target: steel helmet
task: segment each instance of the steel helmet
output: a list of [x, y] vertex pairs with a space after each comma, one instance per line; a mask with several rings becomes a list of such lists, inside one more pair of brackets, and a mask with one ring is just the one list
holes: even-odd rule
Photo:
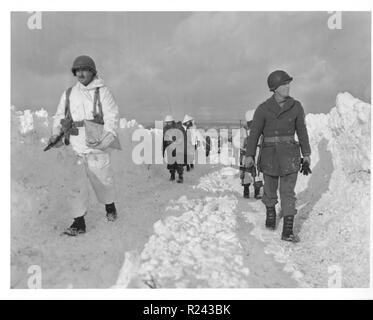
[[164, 122], [170, 122], [175, 121], [173, 117], [171, 116], [173, 115], [167, 115], [164, 120]]
[[72, 73], [75, 75], [77, 69], [83, 68], [87, 68], [93, 72], [96, 75], [97, 72], [96, 67], [94, 60], [91, 57], [84, 55], [80, 56], [79, 56], [74, 60], [73, 65], [71, 69]]
[[183, 120], [182, 123], [184, 124], [190, 121], [194, 120], [194, 118], [188, 115], [185, 115]]
[[268, 86], [271, 92], [275, 90], [280, 86], [290, 82], [294, 79], [288, 75], [285, 71], [281, 70], [276, 70], [269, 75], [267, 79]]

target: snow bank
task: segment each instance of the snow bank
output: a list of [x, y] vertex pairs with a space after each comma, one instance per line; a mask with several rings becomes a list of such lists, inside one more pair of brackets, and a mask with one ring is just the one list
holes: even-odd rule
[[137, 275], [146, 282], [153, 281], [156, 287], [194, 287], [207, 288], [230, 287], [235, 288], [248, 286], [245, 278], [249, 273], [249, 269], [243, 264], [243, 250], [235, 233], [236, 221], [233, 211], [237, 201], [229, 197], [207, 197], [202, 200], [188, 200], [184, 195], [177, 200], [173, 202], [169, 210], [182, 209], [187, 211], [178, 217], [170, 216], [154, 224], [154, 234], [149, 240], [141, 254], [141, 266]]
[[136, 120], [132, 119], [133, 120], [128, 121], [124, 118], [121, 118], [119, 123], [119, 127], [123, 129], [128, 128], [141, 127], [142, 129], [142, 125], [139, 125]]
[[[335, 186], [354, 181], [356, 174], [363, 173], [370, 173], [370, 140], [371, 108], [370, 104], [361, 101], [355, 98], [349, 93], [339, 93], [336, 99], [336, 106], [331, 110], [329, 114], [311, 114], [307, 115], [306, 119], [312, 150], [312, 158], [313, 166], [316, 166], [320, 159], [324, 161], [329, 153], [328, 161], [332, 164], [335, 175], [339, 179], [345, 179], [342, 181], [338, 180]], [[310, 177], [304, 177], [297, 186], [299, 191], [305, 188]]]
[[210, 191], [216, 193], [220, 193], [231, 192], [233, 191], [239, 193], [237, 194], [242, 194], [242, 188], [240, 179], [237, 178], [237, 174], [239, 174], [239, 170], [234, 168], [226, 167], [222, 169], [211, 173], [205, 176], [201, 177], [199, 183], [194, 188], [202, 189], [206, 191]]
[[303, 207], [299, 210], [297, 228], [304, 243], [290, 254], [297, 259], [298, 264], [302, 269], [307, 263], [312, 269], [304, 278], [314, 286], [325, 287], [328, 283], [330, 267], [336, 266], [342, 270], [342, 287], [369, 287], [369, 248], [370, 182], [371, 105], [353, 97], [348, 93], [339, 93], [336, 99], [336, 105], [328, 115], [308, 115], [306, 119], [311, 139], [313, 174], [308, 177], [300, 176], [298, 187], [298, 205]]

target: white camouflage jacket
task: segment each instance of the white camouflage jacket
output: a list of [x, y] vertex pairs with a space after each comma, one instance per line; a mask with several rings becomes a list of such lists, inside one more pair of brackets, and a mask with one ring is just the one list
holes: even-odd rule
[[[93, 107], [94, 95], [96, 87], [100, 87], [100, 99], [102, 106], [104, 121], [104, 130], [111, 133], [116, 137], [119, 121], [119, 116], [118, 107], [110, 91], [104, 84], [103, 80], [97, 77], [87, 86], [85, 86], [78, 82], [73, 87], [70, 96], [70, 109], [72, 117], [74, 121], [89, 120], [93, 120]], [[70, 136], [70, 142], [73, 149], [77, 154], [96, 153], [102, 153], [103, 151], [91, 148], [86, 146], [86, 142], [85, 127], [79, 127], [79, 136]], [[65, 117], [65, 107], [66, 93], [64, 92], [61, 98], [54, 118], [53, 127], [53, 134], [58, 134], [60, 131], [60, 120]]]

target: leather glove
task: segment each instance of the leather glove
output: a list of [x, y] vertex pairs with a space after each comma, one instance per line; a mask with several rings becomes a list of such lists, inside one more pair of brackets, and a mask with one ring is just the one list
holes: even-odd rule
[[103, 138], [98, 141], [92, 141], [86, 140], [86, 145], [91, 148], [98, 149], [103, 151], [107, 149], [115, 140], [116, 138], [112, 133], [108, 132], [106, 132], [105, 134], [104, 132]]
[[310, 168], [310, 159], [307, 155], [307, 157], [304, 157], [301, 161], [301, 166], [300, 173], [302, 173], [307, 176], [307, 175], [312, 173], [311, 169]]
[[[55, 134], [51, 136], [48, 141], [48, 146], [51, 142], [52, 144], [55, 140], [56, 142], [56, 140], [58, 136], [59, 135]], [[64, 144], [62, 140], [64, 139], [62, 139], [56, 143], [53, 147], [56, 148], [58, 148], [64, 145]]]
[[252, 156], [246, 156], [245, 158], [244, 165], [246, 168], [250, 168], [254, 166], [255, 163], [254, 160]]
[[309, 166], [311, 166], [311, 160], [310, 156], [304, 156], [303, 158], [303, 162], [308, 162]]

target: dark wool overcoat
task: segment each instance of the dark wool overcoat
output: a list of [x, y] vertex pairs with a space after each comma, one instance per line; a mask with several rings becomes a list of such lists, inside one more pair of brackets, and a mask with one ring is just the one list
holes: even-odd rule
[[282, 176], [300, 171], [301, 151], [303, 156], [309, 156], [311, 153], [308, 134], [305, 121], [305, 115], [304, 110], [300, 102], [290, 97], [289, 96], [282, 107], [278, 104], [273, 94], [269, 99], [259, 105], [255, 111], [246, 150], [246, 155], [255, 157], [259, 136], [270, 137], [294, 136], [296, 132], [299, 142], [295, 141], [279, 142], [263, 143], [258, 161], [259, 170], [265, 174], [273, 176]]

